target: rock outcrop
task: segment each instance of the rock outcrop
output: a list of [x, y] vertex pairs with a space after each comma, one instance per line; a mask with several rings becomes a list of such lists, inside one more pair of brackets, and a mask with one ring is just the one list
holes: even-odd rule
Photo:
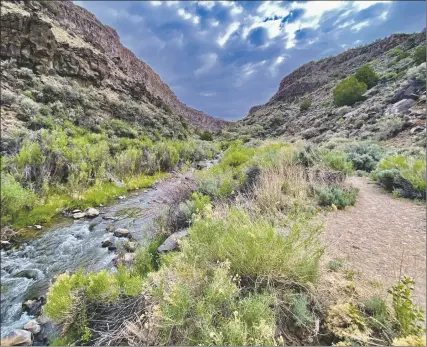
[[[414, 63], [413, 55], [418, 46], [425, 46], [426, 36], [424, 32], [413, 34], [394, 34], [387, 38], [378, 40], [368, 45], [348, 50], [339, 55], [307, 63], [282, 79], [278, 91], [265, 105], [258, 105], [251, 108], [246, 118], [237, 123], [236, 130], [240, 135], [244, 134], [256, 137], [283, 136], [296, 139], [301, 138], [316, 142], [322, 142], [334, 137], [385, 140], [398, 137], [399, 143], [425, 145], [425, 63], [418, 66]], [[338, 107], [334, 105], [333, 90], [340, 81], [352, 75], [365, 64], [369, 64], [380, 77], [378, 84], [365, 93], [362, 100], [351, 106]], [[311, 103], [307, 110], [301, 107], [302, 102], [309, 99]]]
[[217, 119], [183, 104], [172, 91], [148, 65], [139, 59], [128, 49], [123, 46], [116, 31], [112, 28], [103, 24], [91, 13], [70, 1], [21, 1], [13, 2], [3, 1], [1, 8], [1, 36], [0, 55], [2, 60], [15, 58], [19, 66], [27, 67], [37, 74], [48, 75], [57, 75], [68, 78], [74, 78], [86, 84], [90, 84], [98, 88], [105, 88], [128, 95], [137, 100], [147, 101], [169, 112], [173, 112], [181, 116], [192, 126], [202, 129], [216, 130], [227, 124], [225, 120]]

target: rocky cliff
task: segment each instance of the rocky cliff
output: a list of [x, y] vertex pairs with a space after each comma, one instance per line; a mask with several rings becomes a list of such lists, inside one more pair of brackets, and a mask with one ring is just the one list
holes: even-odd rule
[[37, 75], [53, 76], [57, 75], [66, 78], [71, 78], [86, 86], [91, 85], [97, 88], [108, 89], [115, 93], [129, 96], [134, 100], [149, 103], [182, 117], [189, 125], [202, 129], [217, 130], [228, 122], [209, 116], [182, 103], [171, 90], [152, 69], [121, 44], [117, 32], [110, 27], [102, 24], [93, 14], [69, 1], [26, 1], [10, 2], [2, 1], [1, 12], [1, 48], [0, 55], [2, 60], [15, 59], [18, 67], [25, 67], [30, 69]]
[[[243, 134], [260, 137], [284, 135], [288, 137], [308, 139], [319, 142], [335, 137], [385, 140], [395, 137], [410, 143], [425, 141], [425, 64], [418, 65], [414, 63], [413, 55], [416, 48], [425, 45], [426, 39], [425, 32], [413, 34], [396, 34], [364, 46], [348, 50], [339, 55], [307, 63], [282, 79], [278, 91], [266, 104], [252, 107], [247, 117], [238, 124]], [[333, 102], [333, 91], [339, 82], [353, 74], [364, 64], [369, 64], [380, 77], [378, 84], [366, 92], [362, 100], [352, 106], [336, 107]], [[306, 111], [300, 106], [304, 100], [311, 100], [311, 105]]]

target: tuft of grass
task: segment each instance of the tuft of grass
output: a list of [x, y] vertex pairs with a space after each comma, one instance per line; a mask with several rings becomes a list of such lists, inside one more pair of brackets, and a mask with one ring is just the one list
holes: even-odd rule
[[342, 268], [344, 265], [344, 261], [341, 259], [336, 259], [328, 262], [328, 269], [335, 272]]

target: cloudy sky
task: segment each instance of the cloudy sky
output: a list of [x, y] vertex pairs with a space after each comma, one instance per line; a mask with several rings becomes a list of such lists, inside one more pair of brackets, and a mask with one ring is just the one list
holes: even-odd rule
[[314, 1], [310, 2], [292, 1], [244, 1], [240, 2], [212, 1], [74, 1], [93, 13], [104, 23], [116, 29], [123, 44], [154, 69], [184, 103], [216, 117], [232, 120], [242, 119], [251, 106], [264, 103], [277, 91], [281, 79], [304, 63], [341, 52], [346, 49], [371, 42], [397, 32], [417, 32], [426, 27], [426, 3], [422, 1]]

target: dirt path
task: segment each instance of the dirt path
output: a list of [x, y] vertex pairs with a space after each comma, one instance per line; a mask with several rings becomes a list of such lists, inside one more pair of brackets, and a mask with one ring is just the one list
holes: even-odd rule
[[327, 246], [326, 251], [327, 258], [344, 258], [354, 269], [359, 271], [371, 280], [381, 282], [386, 288], [396, 282], [400, 275], [408, 275], [414, 278], [416, 282], [415, 294], [417, 303], [426, 308], [426, 208], [409, 201], [396, 199], [384, 192], [366, 178], [352, 177], [349, 182], [360, 189], [356, 205], [345, 210], [326, 214], [324, 218], [325, 231], [323, 235], [323, 240]]

